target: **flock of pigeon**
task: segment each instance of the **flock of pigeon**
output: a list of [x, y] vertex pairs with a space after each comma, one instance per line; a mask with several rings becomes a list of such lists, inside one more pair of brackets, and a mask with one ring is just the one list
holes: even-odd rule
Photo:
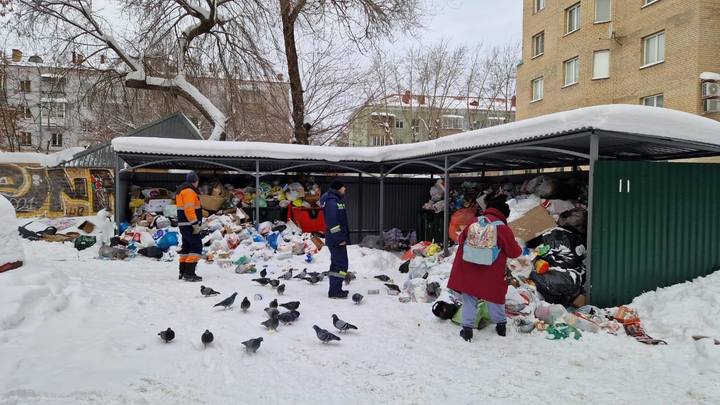
[[[291, 301], [283, 303], [278, 303], [277, 299], [273, 299], [264, 310], [269, 318], [260, 324], [268, 330], [275, 331], [281, 323], [285, 325], [290, 325], [300, 317], [299, 309], [300, 301]], [[327, 273], [309, 272], [305, 269], [300, 273], [294, 276], [291, 268], [275, 279], [267, 278], [267, 271], [264, 269], [259, 272], [260, 278], [251, 279], [264, 287], [268, 285], [280, 295], [284, 295], [286, 286], [280, 280], [300, 279], [315, 284], [323, 280]], [[316, 325], [312, 325], [317, 337], [323, 344], [342, 339], [333, 333]], [[342, 333], [352, 330], [359, 330], [356, 326], [339, 318], [336, 314], [332, 314], [333, 326]], [[248, 354], [256, 353], [263, 341], [262, 336], [242, 342]], [[233, 294], [213, 306], [228, 309], [232, 307], [239, 293], [235, 292]], [[167, 344], [175, 338], [175, 333], [171, 328], [166, 329], [157, 334]], [[201, 336], [201, 343], [206, 347], [215, 340], [211, 331], [207, 330]], [[219, 295], [221, 293], [201, 284], [200, 289], [201, 294], [207, 297]], [[244, 297], [240, 304], [240, 308], [244, 312], [249, 310], [251, 303], [248, 297]], [[360, 304], [364, 298], [362, 294], [354, 293], [351, 298], [355, 304]], [[400, 288], [394, 284], [384, 284], [389, 290], [399, 292]], [[384, 275], [374, 277], [383, 282], [392, 281], [389, 277]], [[347, 284], [356, 277], [351, 273], [345, 280]], [[279, 307], [283, 308], [286, 312], [280, 312]]]

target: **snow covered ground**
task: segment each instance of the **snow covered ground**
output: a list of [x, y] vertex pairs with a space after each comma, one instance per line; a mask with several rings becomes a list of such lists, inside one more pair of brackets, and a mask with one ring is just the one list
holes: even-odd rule
[[[491, 327], [478, 332], [472, 344], [462, 341], [454, 324], [437, 320], [431, 312], [431, 304], [402, 303], [388, 294], [368, 295], [367, 290], [384, 287], [371, 276], [385, 273], [401, 284], [404, 278], [397, 271], [400, 260], [392, 254], [351, 246], [351, 270], [359, 273], [349, 290], [365, 294], [363, 305], [326, 299], [327, 281], [313, 286], [304, 281], [290, 280], [280, 302], [299, 299], [301, 316], [294, 325], [280, 327], [277, 333], [267, 333], [259, 323], [266, 319], [263, 309], [277, 293], [250, 281], [253, 275], [240, 275], [216, 265], [201, 263], [198, 273], [206, 279], [201, 283], [223, 292], [219, 298], [202, 298], [199, 283], [178, 282], [176, 264], [140, 258], [124, 262], [94, 260], [95, 247], [78, 254], [70, 244], [24, 241], [27, 265], [0, 275], [0, 404], [242, 404], [275, 403], [508, 404], [588, 403], [599, 404], [717, 404], [720, 396], [720, 347], [707, 340], [695, 342], [689, 336], [699, 334], [720, 337], [720, 273], [641, 296], [634, 301], [649, 335], [669, 341], [667, 346], [646, 346], [627, 336], [584, 333], [581, 340], [550, 341], [541, 333], [523, 335], [510, 328], [508, 338], [499, 338]], [[324, 345], [315, 338], [313, 323], [332, 331], [331, 314], [358, 325], [359, 331], [342, 334], [342, 341]], [[240, 341], [262, 336], [265, 340], [256, 355], [246, 355]], [[235, 308], [225, 311], [211, 306], [236, 290], [239, 294]], [[160, 341], [157, 332], [171, 326], [178, 335], [169, 345]], [[214, 333], [216, 341], [204, 350], [199, 338], [206, 328]], [[309, 271], [327, 269], [327, 250], [323, 250]], [[239, 301], [246, 295], [253, 302], [248, 314], [239, 310]], [[269, 270], [277, 276], [284, 263], [269, 262]], [[306, 268], [300, 257], [295, 257], [293, 267]], [[254, 301], [254, 294], [262, 294], [263, 301]]]

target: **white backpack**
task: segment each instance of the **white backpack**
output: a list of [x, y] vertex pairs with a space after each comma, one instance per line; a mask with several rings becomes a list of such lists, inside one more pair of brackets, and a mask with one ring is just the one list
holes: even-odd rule
[[497, 227], [504, 224], [502, 221], [497, 221], [489, 222], [485, 216], [479, 216], [477, 222], [472, 223], [469, 227], [468, 233], [463, 245], [463, 255], [462, 259], [467, 262], [482, 265], [492, 265], [497, 259], [501, 250], [497, 245]]

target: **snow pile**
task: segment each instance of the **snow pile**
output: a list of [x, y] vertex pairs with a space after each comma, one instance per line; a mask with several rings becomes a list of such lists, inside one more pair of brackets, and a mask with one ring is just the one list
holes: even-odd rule
[[10, 263], [24, 260], [23, 247], [18, 232], [18, 228], [15, 210], [11, 203], [4, 196], [0, 195], [0, 224], [3, 224], [0, 227], [0, 266]]
[[50, 154], [46, 154], [30, 152], [0, 152], [0, 163], [23, 164], [36, 164], [45, 167], [54, 167], [64, 161], [70, 160], [74, 155], [84, 150], [82, 147], [72, 147]]

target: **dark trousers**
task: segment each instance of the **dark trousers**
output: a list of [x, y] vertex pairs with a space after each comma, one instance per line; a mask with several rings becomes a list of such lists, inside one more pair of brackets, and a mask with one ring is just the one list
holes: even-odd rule
[[338, 245], [329, 245], [328, 247], [330, 251], [331, 259], [331, 263], [329, 271], [329, 291], [331, 294], [340, 292], [342, 289], [342, 284], [344, 277], [338, 274], [347, 272], [349, 266], [349, 262], [347, 254], [347, 247]]
[[192, 226], [180, 226], [179, 228], [182, 238], [182, 243], [180, 251], [180, 262], [195, 263], [199, 261], [202, 254], [203, 245], [201, 236], [198, 234], [193, 234], [193, 230]]

